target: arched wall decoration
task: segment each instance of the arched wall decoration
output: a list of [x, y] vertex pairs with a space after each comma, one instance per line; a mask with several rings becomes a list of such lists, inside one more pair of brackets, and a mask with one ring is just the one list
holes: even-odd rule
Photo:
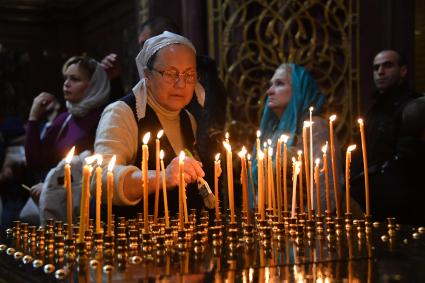
[[344, 145], [349, 141], [356, 126], [353, 122], [359, 112], [358, 105], [359, 94], [358, 49], [358, 20], [359, 2], [350, 0], [331, 0], [327, 1], [307, 0], [303, 1], [285, 0], [254, 0], [246, 1], [224, 0], [217, 1], [209, 0], [208, 5], [209, 37], [209, 53], [218, 63], [221, 76], [228, 91], [229, 97], [227, 111], [227, 129], [237, 146], [246, 145], [251, 146], [255, 138], [269, 80], [277, 66], [285, 62], [292, 62], [302, 65], [312, 72], [326, 97], [327, 114], [336, 113], [338, 117], [337, 132]]

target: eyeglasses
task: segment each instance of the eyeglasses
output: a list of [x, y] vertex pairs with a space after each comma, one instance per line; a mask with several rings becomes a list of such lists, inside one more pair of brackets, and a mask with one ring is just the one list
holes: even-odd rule
[[182, 78], [185, 82], [185, 83], [192, 84], [196, 83], [197, 79], [197, 75], [196, 71], [183, 72], [181, 73], [178, 71], [173, 69], [169, 70], [160, 71], [154, 68], [151, 69], [159, 73], [167, 83], [171, 84], [175, 84], [178, 80]]

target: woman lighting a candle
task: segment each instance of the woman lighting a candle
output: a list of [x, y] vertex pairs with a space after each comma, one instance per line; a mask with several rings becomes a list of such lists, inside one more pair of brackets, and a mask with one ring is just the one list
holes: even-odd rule
[[[264, 110], [261, 118], [260, 125], [261, 136], [262, 140], [271, 139], [274, 148], [276, 147], [277, 141], [282, 134], [289, 135], [289, 138], [286, 144], [288, 148], [288, 161], [296, 154], [297, 150], [303, 149], [302, 130], [303, 122], [309, 120], [310, 113], [309, 108], [314, 106], [314, 111], [312, 116], [313, 128], [313, 145], [314, 159], [321, 156], [321, 148], [329, 138], [329, 131], [326, 119], [320, 116], [322, 113], [324, 101], [324, 97], [310, 73], [302, 67], [295, 64], [282, 64], [276, 70], [270, 81], [270, 86], [266, 93], [267, 97]], [[253, 158], [253, 168], [254, 184], [257, 185], [257, 162]], [[325, 191], [321, 190], [321, 199], [322, 207], [325, 207], [326, 203]], [[325, 187], [325, 179], [322, 172], [320, 176], [321, 188]], [[342, 168], [340, 154], [337, 159], [340, 168]], [[254, 147], [252, 155], [256, 157], [256, 148]], [[335, 202], [332, 198], [332, 209], [335, 209]], [[342, 174], [339, 179], [342, 185], [343, 179]], [[314, 193], [313, 203], [316, 203], [316, 198]], [[288, 179], [293, 174], [287, 173]], [[307, 198], [307, 191], [303, 194]], [[304, 183], [309, 182], [309, 180], [304, 180]], [[333, 182], [331, 186], [333, 190]], [[304, 200], [304, 204], [308, 203]]]
[[[103, 113], [97, 132], [95, 144], [95, 151], [103, 155], [107, 164], [112, 155], [116, 153], [117, 159], [114, 174], [115, 179], [113, 199], [115, 215], [129, 217], [133, 217], [139, 212], [143, 212], [143, 204], [142, 173], [140, 169], [142, 146], [141, 138], [146, 132], [156, 133], [161, 129], [165, 130], [161, 140], [161, 148], [164, 152], [164, 157], [168, 205], [171, 216], [179, 210], [179, 197], [178, 193], [179, 177], [179, 161], [178, 154], [183, 150], [187, 149], [193, 153], [194, 138], [196, 133], [196, 123], [192, 115], [183, 108], [191, 101], [194, 90], [198, 97], [200, 85], [197, 80], [196, 59], [196, 50], [190, 41], [184, 37], [169, 32], [165, 32], [147, 40], [136, 58], [136, 62], [140, 77], [140, 81], [127, 96], [107, 107]], [[155, 191], [155, 139], [150, 139], [148, 143], [149, 150], [148, 167], [148, 200], [149, 214], [153, 214]], [[200, 162], [188, 156], [184, 160], [184, 180], [186, 184], [196, 183], [197, 179], [205, 175]], [[202, 198], [198, 194], [197, 186], [186, 186], [187, 205], [189, 209], [201, 209], [203, 204]], [[164, 214], [162, 194], [159, 194], [159, 216]]]

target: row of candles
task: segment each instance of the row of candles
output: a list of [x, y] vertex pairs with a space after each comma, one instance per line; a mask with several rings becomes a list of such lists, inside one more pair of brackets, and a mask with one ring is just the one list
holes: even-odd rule
[[[82, 187], [80, 207], [79, 240], [81, 243], [84, 239], [84, 232], [88, 226], [88, 219], [90, 192], [90, 182], [93, 169], [92, 165], [97, 159], [97, 166], [95, 172], [95, 186], [96, 220], [95, 224], [96, 232], [102, 232], [100, 210], [101, 205], [102, 183], [102, 166], [103, 157], [99, 154], [95, 154], [86, 158], [83, 168]], [[156, 144], [156, 172], [154, 221], [156, 224], [158, 217], [159, 191], [160, 185], [160, 172], [162, 177], [165, 224], [169, 228], [169, 220], [168, 203], [166, 191], [166, 185], [164, 160], [164, 152], [160, 148], [160, 139], [163, 134], [163, 130], [160, 130], [157, 135]], [[142, 155], [142, 190], [144, 205], [144, 229], [148, 232], [148, 188], [149, 184], [148, 173], [148, 144], [150, 137], [150, 131], [143, 136]], [[183, 228], [183, 214], [186, 222], [188, 221], [188, 211], [186, 202], [186, 198], [184, 178], [184, 168], [185, 152], [181, 151], [179, 158], [179, 222], [180, 228]], [[108, 165], [107, 178], [107, 234], [112, 236], [112, 203], [114, 187], [114, 179], [113, 170], [116, 160], [116, 155], [113, 155]], [[71, 179], [71, 163], [75, 150], [74, 146], [67, 155], [65, 159], [64, 174], [64, 185], [67, 192], [67, 222], [72, 224], [72, 202]], [[72, 225], [68, 225], [68, 235], [72, 235]]]
[[[263, 153], [260, 144], [261, 133], [257, 131], [256, 147], [257, 151], [258, 177], [258, 198], [255, 197], [255, 189], [251, 186], [252, 192], [257, 201], [255, 205], [263, 220], [265, 219], [265, 209], [266, 197], [268, 206], [278, 218], [279, 223], [282, 218], [282, 201], [284, 210], [288, 212], [287, 170], [287, 146], [288, 136], [283, 135], [278, 139], [275, 162], [276, 174], [276, 187], [274, 183], [273, 160], [272, 162], [273, 151], [270, 140]], [[92, 172], [92, 164], [97, 160], [95, 184], [96, 184], [96, 231], [101, 233], [100, 214], [100, 209], [102, 189], [102, 157], [99, 153], [86, 158], [83, 173], [80, 213], [79, 242], [84, 240], [84, 232], [88, 226], [88, 218], [90, 191], [90, 180]], [[312, 151], [312, 108], [310, 108], [310, 121], [304, 121], [303, 134], [304, 164], [306, 179], [308, 219], [312, 220], [313, 200], [313, 178], [316, 184], [317, 206], [317, 213], [321, 215], [319, 171], [320, 159], [315, 159], [315, 166], [313, 172]], [[160, 180], [162, 174], [162, 181], [165, 223], [169, 227], [169, 216], [166, 189], [165, 171], [163, 159], [165, 154], [160, 148], [160, 139], [164, 133], [161, 129], [156, 136], [156, 165], [154, 222], [157, 222]], [[243, 210], [249, 212], [249, 205], [248, 178], [252, 183], [251, 159], [244, 146], [238, 154], [241, 159], [242, 202]], [[142, 155], [142, 192], [144, 204], [144, 229], [148, 232], [148, 157], [148, 142], [150, 138], [149, 132], [143, 136]], [[235, 223], [235, 213], [232, 154], [228, 132], [223, 144], [226, 151], [227, 179], [230, 214], [230, 221]], [[297, 196], [297, 181], [298, 175], [300, 184], [299, 197], [300, 209], [304, 210], [302, 179], [302, 152], [298, 151], [298, 161], [293, 157], [292, 164], [293, 179], [291, 216], [295, 218], [295, 212]], [[179, 226], [182, 230], [185, 223], [188, 219], [184, 175], [184, 168], [185, 152], [181, 150], [179, 158]], [[112, 235], [112, 204], [114, 180], [113, 170], [116, 160], [115, 154], [109, 162], [107, 174], [107, 234]], [[333, 124], [337, 115], [332, 115], [329, 119], [331, 158], [334, 186], [334, 193], [337, 217], [341, 216], [338, 193], [338, 186], [336, 168]], [[72, 224], [71, 163], [75, 148], [72, 148], [65, 159], [66, 163], [64, 170], [64, 184], [67, 191], [67, 222]], [[366, 215], [370, 215], [369, 200], [369, 192], [365, 138], [363, 120], [359, 119], [365, 175], [366, 205]], [[357, 145], [350, 145], [346, 152], [346, 212], [350, 213], [350, 173], [351, 151], [355, 149]], [[216, 219], [220, 217], [219, 206], [218, 179], [221, 172], [220, 163], [220, 154], [216, 154], [214, 165], [214, 186]], [[330, 196], [327, 159], [327, 142], [322, 148], [326, 190], [326, 209], [330, 211]], [[308, 151], [307, 140], [307, 128], [310, 128], [310, 151]], [[251, 215], [247, 212], [247, 222], [251, 224]], [[68, 224], [68, 233], [72, 236], [72, 227]], [[283, 142], [283, 157], [281, 151]]]
[[[265, 217], [265, 207], [267, 203], [269, 209], [273, 211], [273, 215], [278, 217], [279, 223], [282, 218], [282, 205], [284, 210], [288, 212], [287, 166], [287, 142], [290, 136], [282, 135], [276, 142], [275, 172], [273, 172], [273, 150], [270, 139], [265, 143], [262, 152], [260, 142], [261, 132], [257, 131], [256, 149], [257, 153], [258, 179], [257, 187], [258, 197], [255, 196], [255, 189], [251, 186], [253, 197], [258, 201], [254, 204], [263, 221]], [[297, 185], [299, 179], [299, 207], [303, 212], [304, 208], [302, 165], [304, 163], [307, 197], [307, 209], [308, 219], [312, 220], [312, 213], [314, 204], [313, 189], [313, 179], [316, 186], [316, 207], [318, 215], [322, 215], [320, 197], [320, 183], [319, 179], [320, 171], [324, 171], [325, 179], [326, 210], [331, 212], [331, 202], [327, 154], [328, 142], [322, 147], [323, 168], [319, 169], [321, 161], [319, 157], [314, 161], [315, 165], [313, 171], [313, 140], [312, 129], [313, 125], [312, 116], [313, 107], [310, 107], [310, 120], [304, 122], [302, 135], [303, 137], [304, 161], [302, 157], [302, 151], [298, 151], [298, 159], [292, 158], [292, 206], [291, 217], [295, 217], [297, 202]], [[338, 193], [339, 193], [336, 160], [334, 130], [333, 125], [337, 115], [331, 115], [329, 121], [332, 173], [337, 217], [341, 218], [341, 211]], [[248, 195], [248, 177], [252, 181], [251, 168], [250, 156], [248, 153], [248, 170], [246, 164], [246, 150], [244, 146], [238, 154], [241, 159], [242, 206], [245, 211], [249, 212]], [[226, 150], [227, 173], [230, 214], [231, 223], [234, 221], [234, 196], [233, 187], [232, 152], [227, 133], [223, 143]], [[361, 137], [365, 180], [366, 216], [370, 216], [369, 187], [367, 157], [363, 119], [358, 119]], [[356, 149], [356, 145], [349, 145], [346, 151], [345, 177], [346, 193], [346, 213], [350, 214], [350, 176], [351, 152]], [[247, 222], [251, 223], [249, 213], [247, 213]], [[307, 127], [311, 135], [307, 139]], [[310, 145], [310, 151], [308, 147], [308, 140]], [[282, 154], [282, 143], [283, 145], [283, 157]], [[276, 187], [273, 181], [276, 180]]]

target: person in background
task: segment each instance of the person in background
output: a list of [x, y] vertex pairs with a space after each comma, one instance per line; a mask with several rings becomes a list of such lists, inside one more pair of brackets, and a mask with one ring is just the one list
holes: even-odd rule
[[10, 227], [13, 220], [18, 219], [19, 213], [29, 196], [28, 191], [22, 188], [20, 184], [25, 184], [28, 178], [26, 167], [24, 147], [25, 130], [23, 120], [19, 117], [19, 113], [17, 109], [19, 100], [12, 85], [5, 80], [0, 79], [0, 92], [2, 99], [0, 106], [0, 229], [3, 230]]
[[37, 174], [39, 183], [33, 186], [32, 195], [34, 199], [38, 200], [41, 190], [43, 181], [48, 171], [60, 162], [74, 145], [77, 153], [93, 149], [94, 137], [101, 113], [109, 100], [110, 90], [110, 84], [105, 71], [95, 59], [77, 56], [67, 60], [63, 66], [62, 71], [64, 77], [63, 90], [67, 111], [57, 115], [42, 137], [41, 132], [41, 123], [50, 112], [49, 110], [56, 101], [52, 94], [45, 92], [41, 93], [34, 99], [29, 116], [25, 144], [25, 150], [28, 168]]
[[[398, 222], [412, 224], [424, 224], [425, 216], [419, 209], [425, 199], [423, 191], [423, 185], [419, 180], [420, 173], [416, 170], [420, 168], [424, 155], [423, 143], [421, 144], [419, 134], [412, 130], [415, 124], [419, 124], [423, 122], [409, 117], [420, 117], [414, 109], [405, 109], [408, 104], [420, 95], [412, 91], [407, 84], [407, 78], [408, 68], [402, 55], [394, 50], [383, 50], [376, 55], [373, 61], [373, 77], [377, 89], [374, 94], [375, 102], [364, 117], [370, 193], [370, 206], [373, 219], [378, 220], [384, 220], [388, 217], [396, 217]], [[352, 178], [351, 183], [353, 197], [365, 208], [364, 171], [361, 150], [353, 154]], [[417, 172], [414, 177], [411, 172]]]
[[[329, 129], [327, 120], [321, 116], [323, 112], [324, 97], [312, 76], [304, 67], [294, 64], [285, 63], [278, 67], [270, 81], [270, 86], [266, 93], [267, 97], [264, 110], [260, 120], [261, 144], [271, 138], [273, 150], [276, 149], [277, 140], [284, 134], [290, 137], [287, 142], [288, 150], [288, 183], [292, 183], [291, 179], [292, 175], [291, 157], [297, 157], [297, 150], [303, 150], [302, 130], [304, 121], [309, 121], [309, 107], [315, 107], [312, 118], [313, 124], [313, 150], [314, 154], [313, 159], [319, 158], [323, 155], [321, 149], [329, 139]], [[256, 157], [257, 153], [255, 145], [252, 152], [254, 186], [258, 188], [258, 169]], [[321, 194], [321, 206], [324, 212], [326, 207], [325, 190], [325, 181], [324, 174], [320, 172]], [[337, 149], [337, 161], [339, 188], [341, 190], [343, 183], [343, 178], [340, 151]], [[330, 187], [333, 196], [333, 179], [329, 175]], [[331, 200], [332, 210], [335, 208], [334, 196]], [[316, 195], [314, 192], [314, 207], [316, 207]], [[330, 158], [328, 158], [328, 168], [331, 168]], [[306, 184], [305, 173], [303, 183]], [[335, 148], [339, 148], [337, 142]], [[291, 188], [288, 184], [288, 190]], [[304, 196], [308, 195], [304, 192]], [[303, 204], [307, 204], [305, 200]]]

